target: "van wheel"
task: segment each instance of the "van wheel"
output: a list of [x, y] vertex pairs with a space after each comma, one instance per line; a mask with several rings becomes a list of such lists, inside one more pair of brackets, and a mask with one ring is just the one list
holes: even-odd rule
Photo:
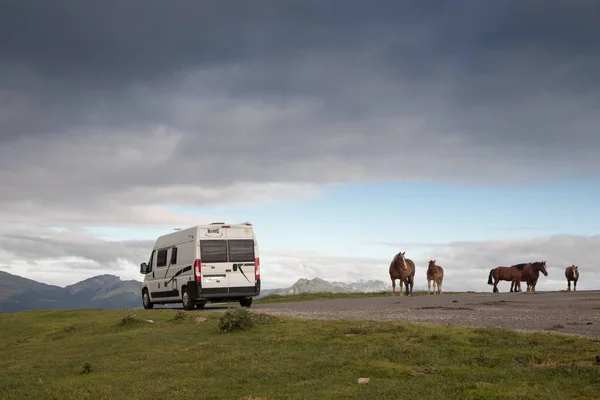
[[193, 309], [195, 305], [193, 301], [191, 301], [187, 287], [184, 287], [182, 291], [182, 298], [183, 308], [187, 310], [191, 310]]
[[150, 301], [149, 294], [147, 290], [148, 289], [144, 289], [142, 293], [143, 307], [146, 309], [152, 309], [154, 304]]
[[250, 297], [251, 298], [246, 298], [240, 299], [240, 305], [243, 307], [250, 307], [253, 299]]

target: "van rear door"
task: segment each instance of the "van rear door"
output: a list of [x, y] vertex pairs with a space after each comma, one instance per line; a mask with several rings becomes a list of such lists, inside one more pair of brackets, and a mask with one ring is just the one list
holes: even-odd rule
[[236, 225], [226, 229], [229, 260], [228, 275], [229, 284], [231, 293], [240, 292], [237, 288], [251, 287], [254, 289], [256, 283], [255, 276], [255, 270], [256, 246], [252, 228], [245, 226], [236, 227]]
[[202, 287], [204, 292], [208, 294], [227, 294], [229, 291], [228, 269], [230, 268], [227, 258], [228, 249], [227, 248], [227, 242], [225, 238], [201, 238], [200, 243], [202, 278]]

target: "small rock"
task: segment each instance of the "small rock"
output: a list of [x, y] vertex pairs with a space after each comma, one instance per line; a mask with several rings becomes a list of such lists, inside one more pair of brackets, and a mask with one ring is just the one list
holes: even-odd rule
[[596, 364], [599, 365], [600, 365], [600, 355], [597, 355], [596, 358]]
[[208, 319], [205, 317], [198, 317], [196, 318], [195, 318], [194, 322], [198, 324], [203, 323]]
[[150, 323], [154, 323], [154, 321], [152, 320], [143, 320], [146, 322]]
[[358, 384], [368, 384], [370, 380], [370, 378], [358, 378]]

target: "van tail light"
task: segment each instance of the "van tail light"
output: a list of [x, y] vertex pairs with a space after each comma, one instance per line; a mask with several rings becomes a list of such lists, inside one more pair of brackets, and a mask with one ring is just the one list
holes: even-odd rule
[[258, 280], [260, 279], [260, 260], [257, 256], [257, 258], [255, 258], [254, 265], [255, 279]]
[[196, 259], [194, 263], [194, 280], [197, 281], [201, 281], [201, 261], [200, 259]]

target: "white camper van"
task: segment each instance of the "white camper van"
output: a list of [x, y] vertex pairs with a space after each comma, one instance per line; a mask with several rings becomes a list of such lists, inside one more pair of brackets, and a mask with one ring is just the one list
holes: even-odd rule
[[176, 231], [159, 237], [154, 244], [148, 263], [141, 263], [140, 270], [144, 277], [141, 290], [143, 305], [146, 309], [152, 308], [154, 304], [181, 303], [186, 310], [204, 307], [207, 302], [224, 302], [239, 301], [241, 306], [250, 307], [254, 296], [260, 295], [260, 262], [257, 243], [252, 226], [249, 222], [233, 225], [218, 222], [207, 225], [200, 225]]

